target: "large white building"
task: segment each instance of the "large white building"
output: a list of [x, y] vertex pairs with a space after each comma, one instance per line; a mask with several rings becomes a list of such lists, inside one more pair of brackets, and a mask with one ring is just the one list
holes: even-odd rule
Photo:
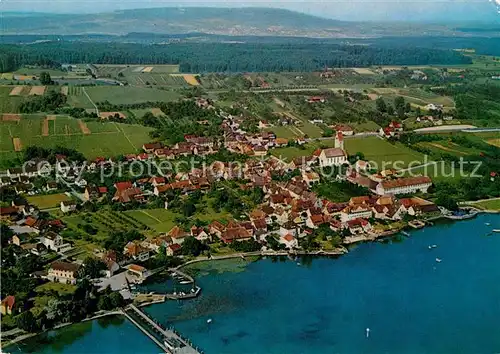
[[429, 177], [425, 176], [418, 176], [416, 177], [400, 178], [392, 180], [388, 180], [378, 183], [376, 190], [377, 195], [395, 194], [410, 194], [418, 192], [427, 193], [428, 188], [432, 185], [432, 181]]
[[341, 164], [347, 163], [347, 156], [344, 150], [340, 148], [330, 148], [322, 150], [319, 156], [319, 162], [321, 167], [336, 166], [343, 165]]

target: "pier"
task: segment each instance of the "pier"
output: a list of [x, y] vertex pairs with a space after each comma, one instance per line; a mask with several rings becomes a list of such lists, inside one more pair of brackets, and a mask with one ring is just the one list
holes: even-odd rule
[[166, 353], [171, 354], [201, 354], [201, 351], [193, 347], [191, 343], [186, 339], [183, 338], [173, 330], [164, 328], [156, 321], [133, 304], [131, 304], [125, 309], [124, 313], [127, 318], [154, 342], [159, 347]]

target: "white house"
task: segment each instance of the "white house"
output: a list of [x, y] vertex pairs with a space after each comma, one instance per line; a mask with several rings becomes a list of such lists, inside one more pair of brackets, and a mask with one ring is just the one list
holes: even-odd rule
[[336, 166], [343, 165], [341, 164], [347, 163], [347, 156], [344, 150], [343, 150], [339, 148], [328, 148], [330, 149], [326, 149], [322, 150], [319, 156], [319, 160], [320, 164], [321, 167]]
[[49, 231], [41, 237], [40, 241], [47, 249], [55, 251], [58, 251], [59, 249], [63, 244], [63, 238], [59, 235], [54, 232], [50, 231]]
[[345, 208], [341, 211], [340, 216], [342, 222], [347, 222], [355, 219], [362, 218], [367, 219], [372, 217], [372, 210], [369, 206], [359, 205], [355, 205], [353, 206], [349, 206]]
[[66, 213], [71, 212], [76, 210], [76, 206], [77, 206], [76, 202], [72, 200], [68, 200], [70, 201], [61, 201], [60, 206], [61, 211], [64, 213]]
[[383, 181], [378, 184], [376, 188], [376, 192], [378, 195], [395, 194], [410, 194], [418, 192], [427, 193], [428, 189], [432, 184], [432, 180], [426, 176], [416, 176], [418, 177], [398, 178], [400, 179], [389, 180]]

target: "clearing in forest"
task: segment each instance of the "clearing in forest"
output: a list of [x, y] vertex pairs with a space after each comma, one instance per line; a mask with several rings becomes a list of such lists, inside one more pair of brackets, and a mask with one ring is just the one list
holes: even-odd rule
[[155, 117], [162, 116], [164, 115], [163, 111], [159, 108], [153, 108], [152, 107], [151, 112]]
[[69, 87], [67, 86], [62, 86], [61, 89], [61, 94], [65, 95], [66, 96], [68, 95], [69, 91]]
[[29, 94], [30, 95], [43, 95], [45, 91], [46, 87], [47, 86], [33, 86], [30, 91]]
[[80, 119], [79, 118], [78, 123], [79, 125], [81, 130], [84, 135], [88, 135], [92, 133], [85, 123]]
[[17, 152], [21, 151], [22, 149], [21, 139], [17, 137], [16, 137], [12, 138], [12, 139], [14, 147], [14, 150]]
[[190, 85], [194, 86], [198, 86], [199, 84], [199, 83], [195, 76], [190, 74], [187, 74], [183, 75], [185, 81]]
[[353, 68], [352, 70], [359, 74], [364, 75], [374, 75], [374, 72], [371, 70], [367, 68]]
[[21, 94], [23, 90], [24, 86], [18, 86], [14, 87], [11, 91], [9, 95], [12, 96], [17, 96], [21, 95]]
[[5, 121], [13, 121], [17, 122], [21, 120], [21, 115], [19, 114], [12, 114], [6, 113], [2, 115], [2, 120]]

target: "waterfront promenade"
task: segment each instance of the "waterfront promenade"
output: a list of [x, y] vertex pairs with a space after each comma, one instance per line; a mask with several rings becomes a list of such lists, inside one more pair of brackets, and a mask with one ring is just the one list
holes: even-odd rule
[[124, 313], [126, 317], [154, 342], [166, 353], [193, 354], [201, 354], [201, 352], [194, 348], [186, 339], [182, 338], [179, 334], [172, 330], [163, 328], [154, 320], [134, 305], [132, 304], [125, 309]]

